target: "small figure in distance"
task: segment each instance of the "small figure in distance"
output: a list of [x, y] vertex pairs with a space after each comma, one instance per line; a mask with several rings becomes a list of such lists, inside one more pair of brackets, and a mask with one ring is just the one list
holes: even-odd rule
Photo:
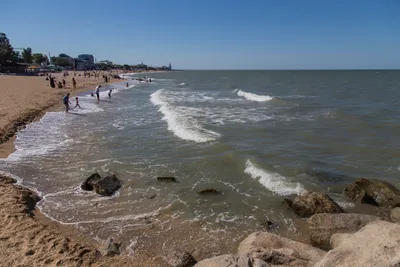
[[73, 88], [76, 89], [77, 82], [76, 81], [74, 77], [72, 78]]
[[73, 109], [75, 109], [76, 107], [80, 107], [78, 108], [82, 109], [80, 105], [79, 106], [79, 101], [78, 97], [75, 97], [76, 101], [76, 104], [74, 108]]
[[110, 91], [108, 93], [109, 98], [111, 99], [112, 88], [111, 90], [110, 88]]

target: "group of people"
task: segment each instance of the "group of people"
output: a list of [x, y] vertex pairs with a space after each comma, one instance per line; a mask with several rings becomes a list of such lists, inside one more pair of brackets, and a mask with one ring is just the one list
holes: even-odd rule
[[[51, 74], [47, 77], [46, 76], [46, 80], [49, 80], [50, 84], [50, 87], [55, 88], [56, 86], [56, 84], [55, 77], [52, 77]], [[62, 79], [62, 81], [58, 81], [57, 86], [59, 89], [66, 88], [66, 83], [65, 79]], [[75, 78], [72, 78], [72, 80], [73, 88], [76, 89], [77, 82], [76, 82]], [[65, 78], [65, 75], [64, 76]]]
[[[71, 111], [70, 106], [71, 102], [70, 101], [70, 93], [67, 93], [63, 98], [63, 103], [65, 106], [65, 112], [68, 112], [70, 109]], [[101, 85], [99, 85], [95, 88], [95, 92], [90, 94], [93, 98], [95, 93], [96, 94], [98, 103], [100, 100], [100, 91]], [[75, 107], [71, 109], [73, 110], [78, 107], [81, 109], [81, 107], [79, 104], [79, 98], [77, 97], [75, 97], [76, 103]], [[111, 99], [112, 89], [110, 89], [108, 93], [109, 98]]]

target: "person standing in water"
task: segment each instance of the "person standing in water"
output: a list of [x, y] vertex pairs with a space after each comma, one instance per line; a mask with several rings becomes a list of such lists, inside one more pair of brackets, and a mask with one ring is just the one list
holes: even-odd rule
[[97, 95], [97, 100], [100, 101], [100, 98], [99, 91], [101, 87], [101, 85], [98, 85], [95, 90], [95, 94]]
[[111, 99], [112, 88], [111, 90], [110, 88], [110, 91], [108, 93], [109, 98]]
[[76, 104], [74, 108], [73, 109], [75, 109], [76, 107], [80, 107], [78, 108], [82, 109], [80, 105], [79, 106], [79, 101], [78, 97], [75, 97], [76, 101]]
[[69, 110], [69, 104], [71, 104], [69, 100], [70, 93], [66, 93], [68, 94], [64, 96], [63, 100], [63, 104], [64, 104], [66, 108], [65, 112], [68, 112]]

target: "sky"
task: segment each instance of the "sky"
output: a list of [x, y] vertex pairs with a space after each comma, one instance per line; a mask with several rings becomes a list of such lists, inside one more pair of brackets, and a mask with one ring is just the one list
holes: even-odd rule
[[56, 55], [63, 53], [73, 56], [81, 54], [93, 54], [97, 60], [109, 60], [119, 64], [137, 64], [142, 61], [146, 64], [156, 66], [168, 65], [170, 61], [174, 69], [400, 69], [400, 0], [277, 0], [273, 1], [265, 0], [153, 0], [149, 1], [123, 0], [105, 1], [79, 0], [58, 1], [38, 0], [1, 0], [0, 32], [6, 33], [14, 48], [31, 47], [34, 52]]

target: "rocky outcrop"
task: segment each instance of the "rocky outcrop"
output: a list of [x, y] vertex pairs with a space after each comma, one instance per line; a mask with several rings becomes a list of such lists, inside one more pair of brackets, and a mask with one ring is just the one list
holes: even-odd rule
[[348, 238], [352, 237], [354, 235], [351, 233], [335, 233], [337, 234], [333, 234], [330, 239], [330, 245], [332, 249], [333, 249], [341, 245], [342, 242]]
[[327, 253], [314, 267], [330, 267], [334, 266], [349, 267], [359, 266], [368, 267], [389, 267], [400, 266], [400, 225], [384, 221], [375, 221], [370, 223], [354, 234], [350, 237], [344, 238], [337, 247]]
[[399, 223], [400, 221], [400, 207], [398, 207], [393, 209], [392, 209], [390, 214], [390, 218], [392, 222], [397, 223]]
[[295, 266], [311, 266], [321, 259], [325, 254], [326, 252], [314, 247], [267, 232], [255, 232], [240, 243], [238, 250], [238, 255], [244, 255], [253, 258], [260, 259], [265, 262], [272, 265]]
[[342, 213], [343, 211], [341, 207], [337, 204], [327, 195], [320, 192], [310, 191], [296, 197], [291, 206], [292, 210], [298, 215], [305, 218], [313, 215], [319, 213]]
[[345, 188], [344, 193], [353, 200], [357, 202], [375, 205], [386, 207], [393, 207], [400, 206], [400, 191], [395, 187], [389, 183], [381, 180], [360, 178]]
[[348, 214], [344, 213], [338, 214], [334, 214], [320, 213], [312, 216], [307, 220], [310, 239], [312, 245], [322, 249], [331, 249], [330, 240], [332, 235], [336, 233], [352, 233], [356, 232], [369, 223], [373, 221], [380, 220], [379, 217], [361, 214]]
[[121, 183], [119, 179], [114, 175], [107, 176], [103, 178], [97, 173], [94, 173], [89, 177], [82, 183], [81, 188], [84, 190], [90, 191], [95, 190], [96, 193], [101, 195], [104, 196], [110, 196], [114, 194], [121, 186]]
[[207, 259], [201, 261], [196, 264], [195, 267], [269, 267], [270, 265], [266, 263], [266, 262], [262, 260], [257, 258], [253, 258], [243, 255], [237, 257], [237, 256], [230, 254], [226, 254], [224, 255], [223, 255]]
[[177, 179], [174, 177], [157, 177], [157, 180], [161, 182], [177, 182]]
[[165, 254], [163, 258], [164, 262], [168, 264], [168, 266], [175, 267], [193, 267], [197, 262], [191, 254], [185, 251], [181, 250], [175, 250], [169, 252]]

